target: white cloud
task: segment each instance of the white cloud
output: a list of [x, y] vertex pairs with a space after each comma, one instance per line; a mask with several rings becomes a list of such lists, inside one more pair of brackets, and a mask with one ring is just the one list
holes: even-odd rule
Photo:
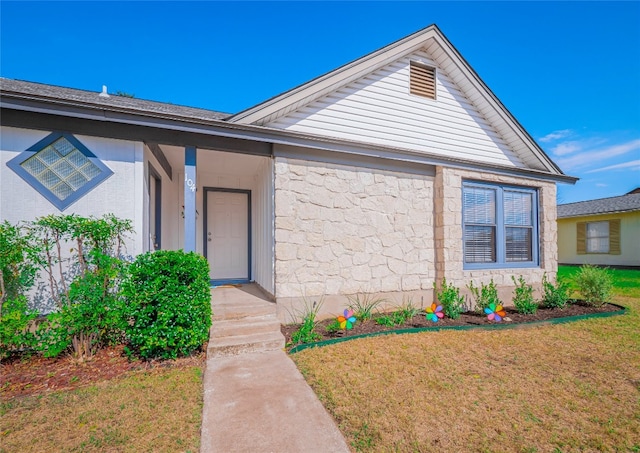
[[544, 143], [564, 138], [571, 135], [573, 130], [567, 129], [564, 130], [560, 130], [552, 132], [540, 138], [539, 139], [540, 142], [544, 142]]
[[557, 156], [561, 156], [573, 153], [583, 148], [583, 147], [579, 142], [575, 141], [568, 141], [570, 142], [565, 142], [558, 145], [551, 149], [552, 153]]
[[601, 183], [597, 183], [596, 186], [597, 187], [606, 187], [609, 185]]
[[635, 160], [618, 164], [613, 165], [588, 171], [585, 173], [592, 173], [610, 170], [625, 169], [630, 169], [636, 171], [640, 171], [640, 158], [639, 160]]
[[[636, 139], [622, 144], [592, 150], [583, 152], [564, 158], [558, 158], [556, 161], [560, 166], [566, 169], [573, 169], [588, 166], [592, 166], [600, 164], [610, 158], [626, 154], [633, 151], [640, 151], [640, 139]], [[597, 169], [602, 171], [602, 168]]]

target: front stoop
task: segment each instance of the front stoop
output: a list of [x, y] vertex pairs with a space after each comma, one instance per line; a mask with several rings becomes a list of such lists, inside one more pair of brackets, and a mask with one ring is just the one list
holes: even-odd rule
[[207, 357], [219, 357], [254, 352], [280, 350], [285, 347], [285, 339], [280, 330], [280, 323], [276, 315], [276, 305], [261, 297], [260, 293], [249, 287], [245, 291], [241, 291], [236, 288], [220, 288], [212, 290], [212, 307], [214, 314], [207, 351]]

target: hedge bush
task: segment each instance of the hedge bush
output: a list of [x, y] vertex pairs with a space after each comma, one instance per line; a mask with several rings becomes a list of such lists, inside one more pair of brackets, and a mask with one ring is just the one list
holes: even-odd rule
[[191, 354], [206, 342], [211, 324], [211, 312], [209, 282], [209, 267], [205, 258], [192, 252], [188, 253], [181, 251], [158, 251], [139, 255], [129, 268], [129, 274], [122, 286], [124, 301], [123, 313], [126, 321], [123, 327], [129, 344], [129, 351], [144, 358], [174, 358]]

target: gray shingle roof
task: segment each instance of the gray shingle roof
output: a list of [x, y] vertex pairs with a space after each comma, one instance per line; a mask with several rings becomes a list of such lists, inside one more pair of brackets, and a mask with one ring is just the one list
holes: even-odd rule
[[22, 95], [47, 100], [77, 102], [105, 108], [133, 111], [148, 114], [159, 114], [192, 119], [213, 120], [225, 120], [230, 114], [214, 111], [134, 98], [111, 94], [107, 97], [99, 96], [100, 92], [94, 92], [10, 79], [0, 77], [0, 91], [4, 94]]
[[564, 218], [600, 214], [635, 211], [640, 211], [640, 193], [633, 193], [620, 196], [565, 204], [561, 204], [557, 206], [557, 218]]

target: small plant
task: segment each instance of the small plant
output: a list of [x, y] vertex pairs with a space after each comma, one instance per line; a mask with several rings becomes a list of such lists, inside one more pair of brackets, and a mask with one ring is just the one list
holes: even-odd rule
[[517, 279], [512, 275], [512, 280], [516, 286], [514, 290], [513, 302], [518, 312], [522, 314], [535, 314], [537, 310], [538, 306], [533, 296], [533, 289], [532, 285], [526, 283], [522, 275]]
[[543, 296], [542, 303], [545, 307], [562, 309], [566, 307], [569, 297], [569, 288], [567, 283], [559, 279], [558, 278], [555, 285], [548, 280], [546, 273], [543, 276], [542, 284], [543, 288]]
[[383, 314], [375, 318], [376, 323], [383, 326], [392, 327], [401, 325], [405, 323], [406, 319], [403, 313], [398, 311], [387, 314]]
[[444, 314], [451, 319], [458, 319], [464, 310], [464, 297], [460, 295], [459, 289], [452, 284], [447, 284], [446, 278], [443, 278], [440, 291], [438, 293], [436, 284], [434, 281], [434, 288], [436, 291], [436, 296], [443, 308]]
[[410, 297], [405, 298], [403, 295], [402, 304], [398, 308], [397, 312], [400, 312], [406, 322], [420, 313], [420, 309], [416, 307], [413, 303], [413, 299]]
[[402, 304], [398, 306], [396, 311], [378, 316], [375, 319], [377, 324], [389, 327], [403, 325], [421, 312], [413, 303], [412, 297], [407, 298], [403, 297]]
[[608, 269], [595, 267], [590, 265], [583, 265], [575, 276], [575, 281], [584, 300], [587, 304], [598, 307], [610, 302], [612, 295], [613, 282], [612, 277]]
[[492, 278], [488, 286], [482, 283], [480, 289], [474, 285], [472, 280], [467, 287], [472, 294], [475, 300], [475, 305], [476, 311], [483, 313], [484, 309], [489, 307], [492, 303], [495, 306], [502, 305], [499, 299], [496, 286]]
[[319, 302], [314, 301], [312, 302], [304, 298], [303, 310], [296, 312], [296, 319], [302, 319], [300, 326], [291, 336], [292, 344], [303, 344], [316, 342], [321, 339], [321, 335], [315, 331], [317, 324], [317, 316], [323, 304], [324, 300], [321, 298]]
[[325, 327], [326, 332], [330, 334], [334, 334], [339, 331], [341, 330], [340, 324], [338, 320], [334, 319], [330, 324]]
[[356, 318], [361, 321], [372, 319], [374, 312], [381, 304], [385, 302], [384, 298], [377, 297], [367, 293], [362, 295], [348, 296], [349, 303], [348, 308], [354, 311]]

